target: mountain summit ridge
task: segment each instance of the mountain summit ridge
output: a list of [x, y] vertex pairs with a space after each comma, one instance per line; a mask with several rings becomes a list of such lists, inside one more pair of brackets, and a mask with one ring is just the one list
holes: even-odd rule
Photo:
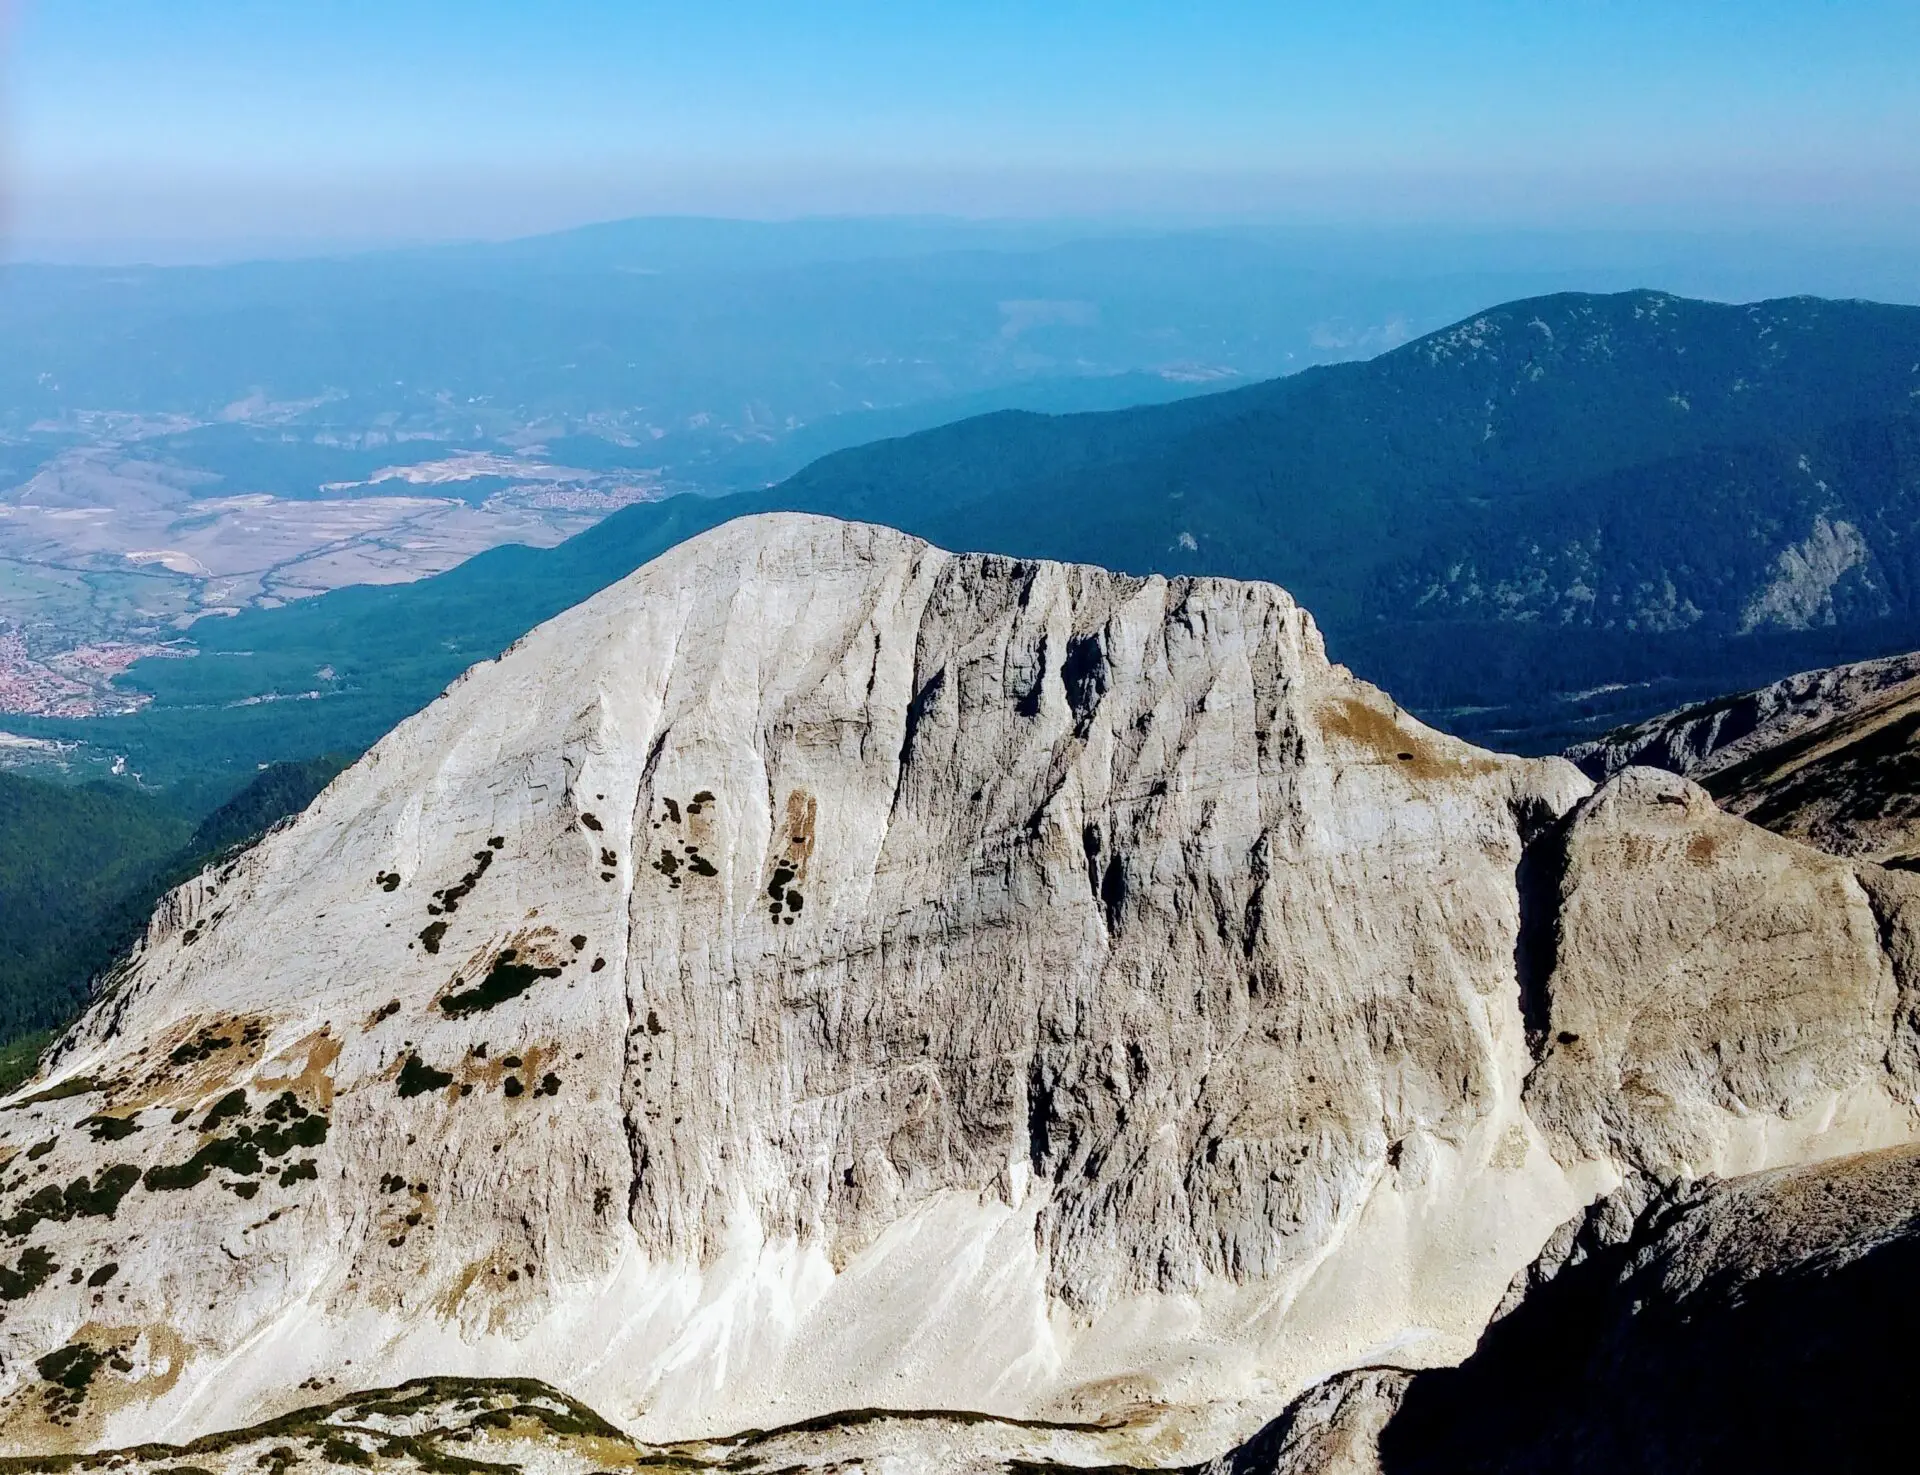
[[[1459, 1360], [1551, 1230], [1627, 1173], [1740, 1172], [1912, 1140], [1920, 1067], [1904, 1051], [1920, 880], [1820, 855], [1726, 816], [1684, 779], [1631, 768], [1597, 790], [1566, 761], [1501, 757], [1426, 728], [1327, 658], [1315, 622], [1278, 587], [948, 553], [888, 529], [793, 514], [744, 519], [693, 539], [469, 672], [329, 786], [297, 821], [176, 891], [39, 1081], [1, 1108], [2, 1440], [23, 1451], [182, 1439], [365, 1386], [430, 1376], [538, 1376], [646, 1440], [716, 1436], [863, 1409], [943, 1409], [1100, 1427], [1108, 1462], [1190, 1464], [1244, 1438], [1316, 1377], [1386, 1355], [1413, 1367]], [[1817, 974], [1817, 989], [1777, 987], [1783, 956]]]

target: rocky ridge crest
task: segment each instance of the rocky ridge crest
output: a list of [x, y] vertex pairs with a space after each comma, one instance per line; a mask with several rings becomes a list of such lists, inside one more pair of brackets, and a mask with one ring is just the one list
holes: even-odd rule
[[1663, 714], [1572, 748], [1566, 755], [1597, 779], [1636, 764], [1666, 769], [1700, 781], [1729, 812], [1822, 849], [1910, 867], [1920, 863], [1920, 652], [1800, 673], [1763, 687]]

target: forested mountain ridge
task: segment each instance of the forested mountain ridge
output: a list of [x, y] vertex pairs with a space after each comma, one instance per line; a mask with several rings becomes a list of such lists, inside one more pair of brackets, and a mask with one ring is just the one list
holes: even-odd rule
[[299, 813], [344, 766], [344, 759], [325, 758], [268, 765], [232, 799], [195, 824], [166, 794], [154, 794], [122, 781], [63, 785], [0, 772], [0, 1090], [9, 1089], [31, 1072], [37, 1052], [86, 1004], [90, 982], [140, 936], [158, 898], [225, 851], [250, 842], [290, 814]]
[[89, 974], [107, 963], [119, 931], [143, 924], [168, 861], [188, 838], [191, 826], [161, 800], [124, 785], [100, 783], [66, 787], [0, 773], [0, 1043], [66, 1022], [85, 1001]]
[[[158, 697], [139, 717], [34, 728], [111, 746], [163, 781], [218, 763], [236, 777], [275, 757], [364, 747], [468, 665], [684, 538], [736, 515], [781, 508], [882, 521], [951, 547], [1089, 562], [1136, 572], [1206, 573], [1279, 582], [1319, 613], [1334, 654], [1440, 725], [1497, 745], [1540, 752], [1621, 721], [1809, 667], [1920, 646], [1920, 308], [1800, 297], [1735, 307], [1644, 291], [1605, 296], [1563, 294], [1506, 304], [1366, 362], [1325, 367], [1232, 392], [1129, 410], [1053, 417], [1009, 411], [833, 454], [762, 493], [631, 506], [552, 552], [499, 549], [440, 577], [400, 588], [348, 590], [196, 630], [212, 660], [142, 664], [130, 679]], [[251, 697], [309, 695], [310, 701], [232, 706]]]
[[[1303, 577], [1326, 586], [1319, 604], [1331, 616], [1400, 611], [1403, 577], [1372, 583], [1353, 574], [1421, 566], [1470, 549], [1460, 535], [1509, 511], [1537, 516], [1561, 494], [1597, 487], [1633, 467], [1665, 469], [1729, 447], [1811, 441], [1859, 421], [1911, 415], [1920, 405], [1920, 309], [1802, 299], [1733, 307], [1644, 292], [1601, 297], [1570, 293], [1506, 305], [1362, 364], [1335, 366], [1200, 400], [1076, 418], [1001, 415], [824, 457], [780, 488], [790, 499], [833, 499], [864, 515], [904, 499], [923, 518], [961, 513], [978, 528], [1008, 526], [1034, 536], [1125, 547], [1134, 563], [1196, 561], [1219, 573], [1262, 575], [1293, 588]], [[1600, 608], [1576, 622], [1648, 625], [1646, 613], [1630, 604], [1622, 615]], [[1832, 454], [1864, 454], [1842, 438]]]

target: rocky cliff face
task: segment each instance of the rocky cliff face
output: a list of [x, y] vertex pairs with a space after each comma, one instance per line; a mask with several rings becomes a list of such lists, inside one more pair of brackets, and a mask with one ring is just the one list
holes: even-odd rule
[[1522, 992], [1537, 1061], [1524, 1086], [1527, 1106], [1563, 1160], [1597, 1157], [1664, 1178], [1747, 1171], [1820, 1153], [1817, 1142], [1855, 1111], [1859, 1140], [1884, 1140], [1874, 1125], [1887, 1091], [1906, 1107], [1920, 1097], [1909, 1019], [1920, 985], [1908, 962], [1916, 878], [1826, 857], [1718, 811], [1707, 793], [1684, 779], [1646, 769], [1627, 769], [1578, 806], [1564, 827], [1530, 851], [1523, 894], [1532, 904], [1520, 951]]
[[1497, 757], [1425, 729], [1326, 659], [1311, 619], [1274, 587], [952, 555], [874, 527], [784, 515], [734, 523], [678, 549], [479, 667], [335, 782], [297, 822], [178, 892], [43, 1076], [0, 1109], [4, 1437], [16, 1451], [181, 1438], [415, 1376], [539, 1376], [643, 1441], [690, 1440], [872, 1408], [968, 1411], [916, 1427], [950, 1469], [961, 1447], [1097, 1463], [1192, 1464], [1244, 1438], [1311, 1380], [1358, 1362], [1456, 1362], [1553, 1228], [1625, 1175], [1747, 1171], [1915, 1136], [1906, 879], [1821, 856], [1720, 814], [1697, 788], [1635, 769], [1595, 792], [1569, 763]]

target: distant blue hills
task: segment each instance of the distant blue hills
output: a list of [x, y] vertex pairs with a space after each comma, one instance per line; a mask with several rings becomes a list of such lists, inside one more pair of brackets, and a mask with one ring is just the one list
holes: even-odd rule
[[[787, 508], [885, 522], [953, 548], [1089, 562], [1135, 572], [1265, 579], [1287, 586], [1322, 622], [1332, 654], [1434, 723], [1494, 745], [1544, 752], [1597, 728], [1800, 668], [1920, 646], [1920, 308], [1799, 297], [1737, 307], [1639, 291], [1608, 295], [1560, 294], [1503, 304], [1375, 358], [1168, 403], [1083, 415], [1002, 411], [829, 454], [769, 490], [631, 506], [553, 550], [500, 548], [412, 586], [355, 589], [195, 627], [207, 660], [144, 663], [129, 678], [156, 698], [134, 718], [14, 725], [112, 747], [157, 780], [234, 783], [268, 760], [364, 748], [468, 665], [687, 537], [743, 513]], [[233, 706], [242, 698], [317, 690], [319, 698]]]

